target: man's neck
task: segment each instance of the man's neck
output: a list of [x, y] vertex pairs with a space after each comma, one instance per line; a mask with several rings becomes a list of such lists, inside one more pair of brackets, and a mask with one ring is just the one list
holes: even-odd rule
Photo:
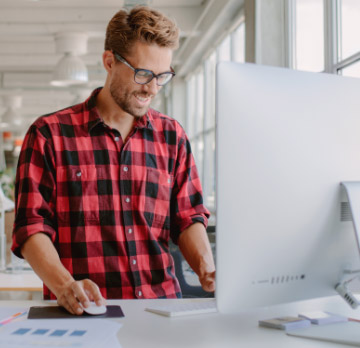
[[106, 125], [119, 131], [124, 142], [131, 131], [136, 121], [133, 116], [125, 112], [114, 102], [109, 93], [106, 92], [104, 87], [99, 93], [96, 100], [96, 106], [99, 113]]

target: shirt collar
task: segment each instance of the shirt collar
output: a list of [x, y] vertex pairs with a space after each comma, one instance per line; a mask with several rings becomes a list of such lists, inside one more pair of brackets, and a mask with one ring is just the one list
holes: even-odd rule
[[140, 118], [138, 118], [135, 124], [135, 128], [141, 129], [142, 128], [146, 128], [153, 129], [151, 121], [152, 117], [152, 109], [149, 108], [149, 109], [145, 115]]
[[[89, 98], [84, 102], [85, 111], [88, 111], [89, 115], [88, 123], [87, 124], [88, 132], [91, 132], [92, 129], [100, 124], [104, 124], [103, 120], [99, 114], [96, 105], [96, 98], [100, 91], [101, 91], [102, 87], [99, 87], [93, 91]], [[152, 122], [153, 118], [152, 115], [153, 111], [150, 107], [146, 114], [140, 118], [138, 118], [135, 124], [135, 128], [141, 129], [142, 128], [146, 128], [153, 129]]]

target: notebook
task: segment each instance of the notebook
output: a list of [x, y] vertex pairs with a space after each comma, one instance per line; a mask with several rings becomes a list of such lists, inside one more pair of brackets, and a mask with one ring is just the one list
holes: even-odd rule
[[343, 344], [348, 345], [356, 346], [360, 347], [360, 323], [348, 321], [350, 322], [347, 322], [332, 324], [321, 326], [317, 325], [313, 325], [307, 328], [286, 332], [287, 335], [330, 342]]

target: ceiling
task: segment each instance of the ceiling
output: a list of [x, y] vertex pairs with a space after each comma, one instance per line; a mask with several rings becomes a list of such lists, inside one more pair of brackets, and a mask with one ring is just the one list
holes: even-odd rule
[[[181, 30], [181, 44], [174, 56], [174, 66], [178, 76], [185, 76], [200, 58], [222, 28], [226, 25], [243, 3], [243, 0], [150, 0], [146, 1], [124, 0], [0, 0], [0, 116], [6, 111], [4, 99], [8, 95], [21, 95], [22, 105], [19, 111], [24, 121], [22, 126], [26, 127], [36, 117], [84, 100], [94, 88], [103, 84], [106, 75], [102, 63], [102, 56], [106, 25], [111, 18], [120, 8], [138, 3], [146, 3], [175, 19]], [[87, 53], [81, 56], [87, 67], [89, 74], [89, 83], [80, 87], [52, 87], [50, 83], [55, 66], [63, 55], [56, 53], [55, 34], [64, 32], [82, 32], [87, 34]]]

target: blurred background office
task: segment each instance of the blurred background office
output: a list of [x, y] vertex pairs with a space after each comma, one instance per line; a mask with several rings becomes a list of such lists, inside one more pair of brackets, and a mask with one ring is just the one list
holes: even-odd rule
[[[103, 85], [106, 74], [102, 64], [102, 56], [106, 25], [112, 16], [122, 7], [130, 8], [139, 4], [152, 6], [175, 19], [181, 30], [180, 46], [174, 56], [173, 67], [177, 74], [175, 79], [163, 89], [153, 102], [154, 108], [177, 119], [184, 127], [190, 138], [203, 186], [205, 203], [212, 213], [210, 225], [216, 226], [215, 143], [215, 64], [220, 61], [248, 62], [316, 72], [321, 72], [360, 77], [360, 19], [360, 0], [142, 0], [0, 0], [0, 182], [6, 196], [13, 200], [13, 185], [17, 160], [24, 135], [31, 122], [39, 116], [85, 100], [94, 88]], [[5, 229], [0, 226], [0, 233], [6, 233], [9, 247], [13, 213], [9, 207], [5, 221]], [[192, 286], [197, 286], [196, 279], [185, 264], [186, 281]], [[215, 249], [214, 227], [209, 228], [209, 237]]]

